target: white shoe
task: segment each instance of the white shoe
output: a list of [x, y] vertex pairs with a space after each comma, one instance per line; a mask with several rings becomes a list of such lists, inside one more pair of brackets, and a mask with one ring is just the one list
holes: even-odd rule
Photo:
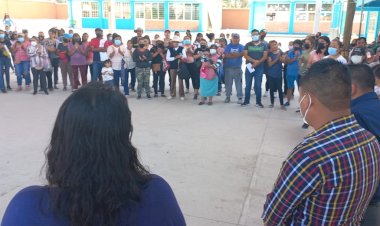
[[180, 100], [183, 101], [186, 99], [183, 97], [181, 97]]
[[174, 98], [172, 96], [168, 96], [167, 99], [170, 100]]
[[278, 92], [274, 92], [274, 97], [277, 98], [278, 96]]

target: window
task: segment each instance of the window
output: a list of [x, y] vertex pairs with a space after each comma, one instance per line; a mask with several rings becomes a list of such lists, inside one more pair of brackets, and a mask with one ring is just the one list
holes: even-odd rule
[[169, 19], [172, 20], [199, 20], [199, 4], [195, 4], [187, 3], [186, 4], [182, 3], [170, 3], [169, 8]]
[[131, 17], [131, 8], [130, 3], [126, 2], [115, 2], [115, 17], [121, 19], [119, 18], [126, 19], [130, 19]]
[[283, 21], [283, 18], [289, 18], [290, 16], [290, 4], [267, 4], [266, 19], [266, 21]]
[[82, 13], [82, 17], [85, 18], [98, 18], [99, 16], [99, 9], [98, 2], [82, 2], [81, 5]]
[[103, 17], [108, 18], [108, 2], [107, 1], [103, 1], [102, 6], [103, 13]]
[[164, 18], [164, 3], [136, 3], [135, 6], [135, 10], [136, 18], [138, 18], [143, 19], [143, 18], [151, 20], [151, 19], [156, 20], [163, 20]]
[[[298, 21], [314, 21], [315, 17], [315, 14], [316, 4], [297, 3], [296, 5], [295, 20]], [[320, 20], [323, 21], [331, 21], [332, 19], [332, 4], [322, 4], [320, 15]]]

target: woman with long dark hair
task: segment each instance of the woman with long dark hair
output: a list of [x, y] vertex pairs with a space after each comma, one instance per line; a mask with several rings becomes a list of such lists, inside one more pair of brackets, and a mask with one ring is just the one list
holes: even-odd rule
[[1, 224], [3, 226], [29, 226], [33, 225], [44, 226], [58, 225], [71, 226], [182, 226], [186, 225], [184, 218], [172, 191], [170, 187], [165, 180], [158, 176], [150, 174], [139, 161], [137, 151], [131, 142], [133, 128], [127, 100], [122, 93], [106, 85], [98, 83], [90, 83], [71, 95], [63, 104], [60, 109], [53, 130], [50, 143], [47, 149], [46, 178], [48, 182], [48, 186], [34, 186], [23, 189], [13, 199], [8, 206]]

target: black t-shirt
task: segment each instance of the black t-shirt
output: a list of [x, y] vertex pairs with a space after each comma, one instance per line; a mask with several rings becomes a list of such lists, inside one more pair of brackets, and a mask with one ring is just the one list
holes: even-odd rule
[[[162, 63], [163, 59], [161, 55], [159, 53], [156, 57], [152, 58], [152, 64], [158, 64]], [[155, 46], [153, 47], [152, 47], [150, 51], [152, 55], [157, 52], [158, 48], [159, 47]]]

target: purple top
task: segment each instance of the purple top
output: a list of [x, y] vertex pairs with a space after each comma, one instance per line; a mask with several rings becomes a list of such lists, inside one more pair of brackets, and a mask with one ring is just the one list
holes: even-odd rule
[[[70, 61], [71, 65], [77, 66], [80, 65], [87, 65], [86, 58], [86, 56], [81, 53], [78, 48], [78, 50], [76, 50], [74, 54], [70, 57]], [[75, 49], [75, 46], [70, 42], [68, 45], [69, 51], [73, 51], [71, 50]], [[79, 48], [80, 48], [84, 51], [86, 47], [85, 44], [81, 44]]]

